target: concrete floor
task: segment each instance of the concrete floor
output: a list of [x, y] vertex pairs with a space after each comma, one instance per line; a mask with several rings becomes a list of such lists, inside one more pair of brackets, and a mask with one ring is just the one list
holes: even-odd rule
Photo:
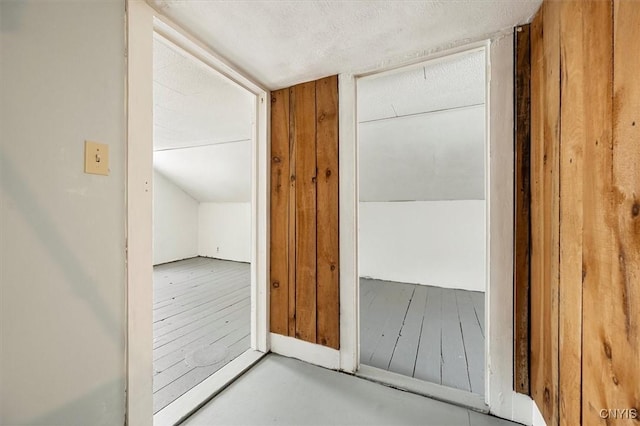
[[475, 412], [467, 409], [387, 387], [352, 376], [311, 365], [297, 360], [270, 354], [182, 424], [187, 426], [240, 425], [384, 425], [463, 426], [516, 425], [514, 423]]

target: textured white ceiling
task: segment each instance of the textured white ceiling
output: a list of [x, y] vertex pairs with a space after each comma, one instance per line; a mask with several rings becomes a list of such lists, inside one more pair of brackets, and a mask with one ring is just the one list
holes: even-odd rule
[[484, 104], [485, 95], [485, 58], [484, 51], [473, 51], [438, 61], [431, 62], [427, 65], [398, 73], [389, 74], [358, 80], [358, 121], [362, 122], [431, 111], [436, 111], [464, 106]]
[[194, 34], [218, 53], [271, 89], [279, 88], [329, 75], [375, 68], [389, 61], [414, 58], [434, 49], [462, 43], [526, 22], [539, 8], [541, 0], [502, 0], [348, 1], [316, 0], [304, 1], [260, 0], [214, 1], [180, 0], [148, 0], [158, 9]]
[[251, 137], [255, 97], [195, 59], [175, 50], [160, 39], [154, 39], [154, 167], [197, 200], [201, 202], [249, 202], [251, 194]]
[[249, 202], [251, 198], [251, 141], [199, 147], [190, 149], [184, 149], [161, 151], [154, 152], [154, 167], [166, 177], [173, 182], [199, 202]]
[[358, 93], [360, 201], [383, 201], [484, 199], [485, 84], [485, 51], [477, 51], [434, 62], [416, 69], [360, 80], [358, 84]]
[[[272, 90], [332, 74], [370, 70], [389, 64], [422, 56], [425, 52], [479, 38], [526, 21], [539, 7], [541, 0], [317, 1], [242, 1], [148, 0], [155, 6], [240, 68]], [[478, 53], [458, 56], [452, 59], [409, 71], [360, 81], [358, 88], [360, 146], [361, 196], [362, 200], [483, 199], [484, 153], [484, 56]], [[200, 201], [248, 201], [250, 194], [250, 152], [248, 141], [209, 147], [214, 143], [249, 139], [251, 131], [253, 98], [198, 63], [191, 62], [165, 46], [156, 43], [154, 86], [155, 143], [156, 151], [156, 167]], [[165, 150], [193, 145], [208, 145], [200, 148]]]
[[194, 58], [185, 56], [164, 43], [161, 39], [154, 39], [154, 150], [202, 145], [239, 140], [245, 140], [251, 138], [254, 96]]

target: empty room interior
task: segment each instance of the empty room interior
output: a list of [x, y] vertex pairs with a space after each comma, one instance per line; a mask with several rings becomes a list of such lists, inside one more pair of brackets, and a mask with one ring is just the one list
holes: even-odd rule
[[0, 425], [210, 426], [223, 425], [633, 426], [640, 421], [640, 87], [638, 46], [639, 0], [200, 1], [192, 0], [0, 0]]
[[360, 356], [362, 364], [437, 384], [484, 395], [484, 346], [486, 268], [485, 207], [485, 53], [482, 49], [396, 71], [391, 74], [362, 79], [358, 84], [359, 192]]
[[163, 409], [244, 352], [250, 348], [251, 224], [252, 214], [251, 197], [253, 100], [249, 93], [204, 63], [157, 35], [153, 42], [153, 323], [154, 414]]

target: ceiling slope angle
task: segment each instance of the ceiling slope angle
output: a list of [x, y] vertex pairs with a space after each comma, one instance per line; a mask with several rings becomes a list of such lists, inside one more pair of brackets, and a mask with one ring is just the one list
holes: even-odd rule
[[358, 79], [358, 92], [360, 202], [411, 201], [484, 200], [484, 162], [486, 67], [484, 50], [473, 50], [394, 72]]
[[153, 95], [154, 99], [154, 168], [163, 175], [199, 202], [249, 202], [251, 198], [252, 130], [255, 112], [255, 97], [198, 60], [166, 43], [157, 37], [154, 41]]
[[382, 67], [391, 62], [397, 63], [421, 57], [431, 51], [464, 44], [526, 22], [536, 13], [542, 0], [522, 0], [514, 1], [496, 0], [354, 1], [311, 0], [307, 1], [245, 1], [148, 0], [154, 7], [200, 39], [215, 51], [271, 90], [339, 73], [369, 71]]

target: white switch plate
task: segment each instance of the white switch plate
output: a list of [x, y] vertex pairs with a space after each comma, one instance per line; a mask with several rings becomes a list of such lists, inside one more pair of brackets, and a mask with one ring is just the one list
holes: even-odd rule
[[85, 141], [85, 173], [103, 175], [109, 175], [109, 145], [90, 141]]

